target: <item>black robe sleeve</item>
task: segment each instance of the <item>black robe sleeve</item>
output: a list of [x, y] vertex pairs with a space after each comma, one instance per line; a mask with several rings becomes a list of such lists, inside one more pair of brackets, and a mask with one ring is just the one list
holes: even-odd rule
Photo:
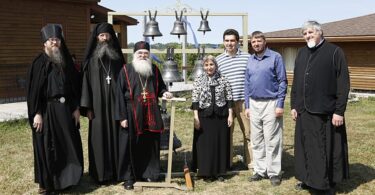
[[[291, 89], [290, 102], [291, 110], [296, 109], [298, 111], [296, 107], [296, 95], [297, 91], [296, 93], [297, 85], [297, 80], [296, 76], [293, 76], [293, 79]], [[297, 68], [297, 59], [301, 51], [301, 49], [299, 49], [297, 55], [296, 59], [294, 63], [294, 69], [293, 74], [296, 74]]]
[[337, 95], [336, 103], [336, 107], [335, 114], [337, 114], [341, 116], [344, 116], [344, 111], [345, 113], [347, 103], [348, 95], [350, 88], [350, 83], [348, 67], [345, 57], [345, 56], [341, 48], [338, 48], [335, 53], [334, 56], [334, 61], [336, 66], [337, 72], [337, 76], [336, 80], [337, 84], [337, 88], [336, 97]]
[[47, 77], [46, 72], [46, 67], [47, 59], [43, 53], [42, 53], [34, 60], [28, 72], [27, 83], [28, 88], [27, 89], [27, 104], [29, 121], [31, 126], [32, 126], [32, 122], [34, 117], [37, 113], [42, 113], [45, 108], [45, 106], [44, 102], [46, 102], [46, 98], [44, 92], [43, 87], [45, 83]]
[[81, 108], [81, 115], [86, 116], [87, 116], [87, 110], [92, 110], [93, 107], [92, 102], [92, 91], [90, 83], [90, 79], [89, 68], [88, 63], [90, 62], [85, 62], [84, 68], [83, 71], [82, 85], [81, 98], [80, 104]]
[[127, 120], [128, 118], [127, 114], [127, 110], [126, 95], [124, 95], [128, 92], [127, 87], [127, 81], [124, 69], [121, 69], [117, 80], [116, 97], [115, 120], [121, 121], [123, 120]]
[[168, 91], [163, 79], [161, 73], [160, 75], [160, 71], [156, 65], [152, 65], [155, 67], [155, 74], [159, 75], [157, 76], [158, 82], [157, 80], [158, 86], [158, 97], [162, 97], [164, 93]]

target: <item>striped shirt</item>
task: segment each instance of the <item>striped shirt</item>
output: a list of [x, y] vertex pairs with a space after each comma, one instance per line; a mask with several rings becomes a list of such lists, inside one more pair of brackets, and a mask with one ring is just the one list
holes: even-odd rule
[[232, 89], [233, 100], [236, 101], [240, 100], [244, 100], [244, 89], [245, 73], [248, 61], [250, 54], [249, 54], [238, 49], [236, 54], [235, 56], [231, 56], [226, 53], [228, 52], [225, 52], [221, 54], [216, 57], [216, 60], [218, 64], [218, 68], [219, 72], [223, 74], [226, 77], [230, 84]]

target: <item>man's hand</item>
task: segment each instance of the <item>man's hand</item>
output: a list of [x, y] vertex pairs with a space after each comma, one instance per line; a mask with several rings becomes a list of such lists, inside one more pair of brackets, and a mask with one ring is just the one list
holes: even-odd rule
[[292, 109], [291, 112], [291, 116], [294, 121], [296, 121], [298, 113], [297, 112], [295, 109]]
[[126, 128], [128, 127], [128, 121], [127, 120], [124, 120], [120, 121], [120, 123], [121, 127]]
[[170, 99], [173, 98], [173, 94], [167, 91], [163, 93], [163, 97], [168, 98], [166, 99]]
[[342, 125], [343, 125], [344, 121], [344, 117], [336, 114], [333, 114], [332, 120], [332, 124], [336, 127], [338, 127]]
[[72, 116], [73, 117], [75, 122], [75, 126], [77, 126], [80, 122], [80, 112], [78, 107], [73, 113]]
[[276, 108], [275, 113], [276, 117], [282, 117], [284, 112], [284, 109], [282, 108]]
[[42, 128], [43, 122], [42, 116], [41, 114], [37, 114], [34, 116], [33, 123], [33, 127], [36, 128], [36, 132], [42, 132]]
[[250, 109], [248, 108], [246, 109], [245, 110], [245, 117], [248, 119], [250, 119]]
[[87, 112], [87, 116], [89, 120], [92, 120], [94, 118], [94, 114], [92, 110], [88, 110]]

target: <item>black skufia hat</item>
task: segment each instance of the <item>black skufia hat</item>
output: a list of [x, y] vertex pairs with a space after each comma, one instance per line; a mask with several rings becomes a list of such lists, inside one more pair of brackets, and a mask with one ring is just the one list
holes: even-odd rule
[[59, 38], [61, 41], [63, 38], [62, 29], [60, 25], [56, 24], [46, 24], [41, 30], [41, 38], [43, 43], [47, 41], [50, 38]]
[[134, 53], [139, 50], [142, 49], [144, 49], [150, 51], [150, 47], [149, 43], [148, 43], [144, 41], [141, 41], [137, 42], [134, 46]]

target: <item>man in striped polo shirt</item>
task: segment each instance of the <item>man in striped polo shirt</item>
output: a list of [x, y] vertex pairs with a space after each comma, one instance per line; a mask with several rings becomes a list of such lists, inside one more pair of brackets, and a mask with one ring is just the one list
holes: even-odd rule
[[[232, 29], [227, 29], [223, 34], [223, 43], [224, 41], [225, 52], [216, 57], [218, 64], [218, 69], [228, 80], [232, 88], [232, 92], [234, 104], [233, 111], [233, 117], [237, 119], [244, 138], [244, 158], [246, 165], [247, 163], [248, 168], [252, 168], [251, 164], [252, 160], [252, 153], [250, 139], [250, 135], [249, 120], [246, 119], [244, 111], [244, 87], [245, 73], [249, 57], [250, 57], [249, 53], [241, 51], [238, 47], [239, 39], [239, 34], [236, 30]], [[231, 127], [230, 140], [230, 166], [232, 166], [233, 154], [233, 140], [234, 122]]]

